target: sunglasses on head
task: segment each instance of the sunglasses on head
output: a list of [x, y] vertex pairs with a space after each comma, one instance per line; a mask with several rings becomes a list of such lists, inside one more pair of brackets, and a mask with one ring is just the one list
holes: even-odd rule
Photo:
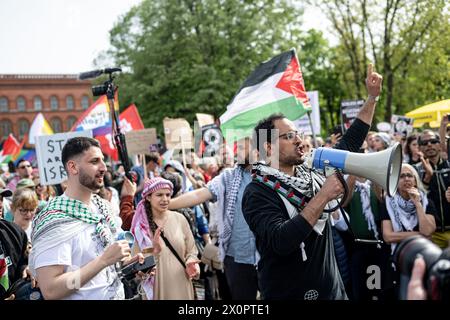
[[419, 145], [424, 146], [428, 145], [428, 143], [435, 144], [439, 143], [440, 141], [439, 139], [435, 138], [431, 139], [425, 140], [420, 140], [419, 143]]

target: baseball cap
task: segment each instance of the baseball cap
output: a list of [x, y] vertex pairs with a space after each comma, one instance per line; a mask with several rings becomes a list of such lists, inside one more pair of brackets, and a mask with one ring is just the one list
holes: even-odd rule
[[35, 188], [35, 184], [34, 184], [33, 180], [26, 178], [19, 180], [19, 182], [17, 184], [16, 189], [30, 188], [34, 189]]
[[9, 197], [13, 195], [11, 194], [13, 194], [11, 190], [7, 189], [4, 189], [0, 188], [0, 195], [3, 197]]

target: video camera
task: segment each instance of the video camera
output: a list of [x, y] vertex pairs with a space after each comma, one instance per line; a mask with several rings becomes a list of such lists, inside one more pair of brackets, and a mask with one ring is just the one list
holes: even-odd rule
[[397, 247], [394, 253], [393, 257], [396, 268], [400, 273], [400, 300], [406, 300], [408, 287], [414, 262], [418, 255], [422, 256], [426, 264], [426, 272], [423, 281], [427, 294], [428, 299], [435, 300], [450, 301], [450, 247], [443, 251], [436, 245], [422, 236], [413, 236], [401, 242]]
[[117, 88], [113, 82], [114, 78], [113, 73], [122, 71], [122, 69], [117, 67], [109, 68], [101, 69], [80, 73], [78, 79], [83, 80], [98, 77], [103, 74], [108, 74], [110, 78], [101, 85], [92, 86], [92, 92], [94, 96], [106, 95], [107, 97], [111, 113], [111, 117], [113, 124], [113, 132], [114, 142], [117, 149], [120, 160], [124, 168], [125, 174], [129, 180], [136, 182], [137, 178], [136, 173], [132, 172], [125, 141], [125, 137], [120, 128], [118, 116], [114, 107], [114, 98]]

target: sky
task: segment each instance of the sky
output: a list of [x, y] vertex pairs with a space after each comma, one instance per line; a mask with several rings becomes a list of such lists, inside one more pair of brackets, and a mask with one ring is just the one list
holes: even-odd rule
[[[142, 0], [0, 0], [0, 74], [74, 74], [95, 68], [93, 61], [102, 51], [109, 49], [109, 32], [121, 15], [125, 14], [132, 6], [138, 4]], [[320, 12], [314, 9], [307, 9], [304, 16], [304, 25], [326, 31], [327, 24], [322, 21]]]

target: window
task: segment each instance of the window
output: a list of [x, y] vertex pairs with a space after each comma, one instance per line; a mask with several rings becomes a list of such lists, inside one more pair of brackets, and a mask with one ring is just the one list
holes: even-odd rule
[[24, 135], [29, 133], [29, 125], [30, 127], [28, 120], [24, 119], [20, 119], [18, 123], [19, 131], [19, 139], [23, 139]]
[[7, 120], [3, 120], [1, 121], [0, 122], [0, 133], [3, 138], [7, 138], [12, 131], [12, 125], [11, 121]]
[[84, 110], [88, 109], [89, 105], [89, 100], [88, 96], [83, 96], [81, 102], [82, 109]]
[[72, 96], [67, 96], [66, 99], [66, 106], [67, 110], [73, 110], [74, 108], [74, 101]]
[[50, 101], [50, 107], [52, 111], [54, 111], [58, 110], [58, 100], [56, 96], [51, 96]]
[[17, 101], [17, 109], [19, 112], [23, 112], [26, 111], [26, 103], [24, 98], [20, 96], [19, 98], [18, 96], [16, 103]]
[[34, 96], [34, 110], [37, 111], [41, 111], [42, 109], [42, 99], [40, 97], [36, 96], [35, 98]]
[[68, 117], [66, 121], [67, 125], [67, 131], [70, 131], [73, 126], [77, 120], [77, 118], [73, 116], [69, 116], [71, 117]]
[[60, 118], [56, 117], [55, 117], [50, 120], [50, 124], [55, 134], [56, 133], [62, 132], [62, 123]]
[[8, 99], [5, 97], [0, 97], [0, 112], [8, 112], [9, 110], [9, 106]]

